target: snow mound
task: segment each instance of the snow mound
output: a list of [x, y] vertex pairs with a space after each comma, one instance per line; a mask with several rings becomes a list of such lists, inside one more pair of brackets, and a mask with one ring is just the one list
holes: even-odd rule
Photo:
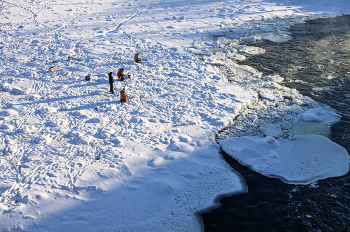
[[7, 109], [9, 110], [0, 111], [0, 115], [3, 116], [13, 116], [18, 115], [18, 112], [17, 111], [12, 109]]
[[344, 175], [349, 171], [349, 155], [345, 149], [323, 136], [317, 135], [305, 135], [286, 141], [278, 141], [271, 137], [264, 138], [254, 137], [241, 137], [231, 138], [220, 141], [221, 149], [244, 165], [248, 166], [253, 170], [269, 177], [276, 177], [287, 183], [294, 184], [306, 184], [321, 179], [332, 177], [336, 177]]
[[31, 80], [21, 79], [19, 80], [13, 81], [9, 81], [12, 83], [5, 83], [1, 86], [4, 91], [9, 92], [16, 95], [26, 95], [30, 93], [31, 93], [32, 89], [31, 87], [33, 83]]
[[166, 161], [166, 160], [161, 157], [157, 157], [155, 158], [154, 158], [148, 162], [148, 166], [153, 167], [157, 167], [162, 165], [167, 162]]

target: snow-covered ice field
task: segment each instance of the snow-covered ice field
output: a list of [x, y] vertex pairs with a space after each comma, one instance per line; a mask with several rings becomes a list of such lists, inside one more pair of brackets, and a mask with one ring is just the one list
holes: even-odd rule
[[[203, 231], [197, 212], [213, 206], [215, 198], [220, 195], [246, 191], [245, 181], [220, 158], [219, 149], [213, 138], [215, 133], [230, 122], [240, 109], [258, 98], [259, 92], [229, 83], [216, 67], [197, 59], [190, 49], [195, 42], [212, 35], [223, 35], [229, 30], [244, 33], [245, 24], [254, 20], [258, 22], [272, 18], [293, 15], [320, 15], [342, 13], [350, 13], [349, 0], [321, 1], [280, 0], [192, 1], [113, 0], [93, 1], [18, 0], [14, 1], [2, 1], [0, 17], [0, 119], [0, 156], [0, 227], [2, 231]], [[313, 177], [281, 175], [288, 181], [307, 183], [315, 179], [345, 174], [348, 169], [348, 154], [338, 147], [340, 156], [325, 173], [316, 168], [307, 173]], [[265, 155], [265, 150], [259, 154], [255, 151], [262, 147], [268, 150], [269, 159], [278, 159], [277, 150], [267, 147], [278, 140], [268, 137], [264, 146], [258, 146], [261, 140], [249, 138], [255, 142], [241, 142], [237, 139], [227, 147], [231, 150], [235, 141], [243, 146], [241, 154], [250, 154], [249, 164], [263, 172], [265, 167], [257, 159]], [[132, 77], [122, 82], [115, 81], [115, 95], [109, 93], [108, 73], [112, 71], [115, 77], [119, 67]], [[119, 91], [125, 87], [130, 100], [126, 103], [119, 102]], [[132, 58], [139, 51], [143, 63], [136, 64]], [[278, 143], [282, 150], [294, 141]], [[91, 82], [83, 80], [86, 75], [91, 75]], [[319, 163], [312, 160], [309, 164], [317, 167]], [[311, 136], [307, 142], [320, 140]], [[283, 168], [290, 162], [281, 160]], [[323, 162], [327, 162], [327, 155], [322, 154]], [[54, 65], [57, 72], [48, 71]], [[340, 162], [343, 166], [341, 170], [336, 170]], [[330, 142], [324, 137], [324, 143]], [[308, 119], [313, 116], [303, 115]]]

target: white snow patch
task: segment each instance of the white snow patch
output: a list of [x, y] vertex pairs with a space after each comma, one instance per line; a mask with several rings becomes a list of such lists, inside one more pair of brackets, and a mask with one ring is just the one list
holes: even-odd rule
[[27, 79], [23, 79], [13, 80], [11, 79], [10, 83], [3, 83], [1, 87], [3, 90], [11, 93], [17, 95], [26, 95], [30, 93], [31, 93], [32, 89], [33, 81]]
[[211, 56], [212, 54], [212, 52], [208, 50], [195, 48], [188, 48], [189, 51], [196, 55], [202, 55]]

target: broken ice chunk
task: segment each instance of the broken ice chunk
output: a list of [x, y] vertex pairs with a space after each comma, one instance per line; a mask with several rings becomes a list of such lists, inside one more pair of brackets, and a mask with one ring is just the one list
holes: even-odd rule
[[280, 94], [276, 94], [264, 92], [260, 91], [262, 92], [259, 92], [259, 96], [264, 99], [266, 99], [270, 101], [276, 101], [283, 100], [283, 96]]
[[261, 40], [261, 36], [251, 36], [243, 38], [242, 37], [241, 41], [247, 43], [253, 43], [253, 42]]
[[290, 36], [285, 34], [281, 34], [279, 35], [273, 35], [267, 36], [262, 39], [267, 40], [268, 40], [272, 42], [279, 43], [287, 42], [288, 41], [294, 39]]
[[322, 135], [328, 137], [330, 136], [331, 129], [331, 125], [339, 121], [341, 117], [335, 113], [329, 112], [322, 108], [323, 107], [317, 107], [319, 108], [314, 108], [309, 110], [304, 113], [299, 117], [299, 121], [296, 124], [293, 129], [293, 135], [315, 134]]
[[264, 135], [267, 136], [275, 137], [276, 138], [282, 136], [282, 133], [280, 125], [276, 124], [273, 124], [269, 123], [271, 124], [266, 124], [261, 126], [260, 128]]

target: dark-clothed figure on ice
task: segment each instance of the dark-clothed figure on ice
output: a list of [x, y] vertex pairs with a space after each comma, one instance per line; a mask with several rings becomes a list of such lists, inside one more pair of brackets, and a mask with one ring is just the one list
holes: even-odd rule
[[140, 54], [138, 52], [134, 57], [135, 62], [137, 63], [141, 62]]
[[114, 94], [113, 85], [114, 80], [112, 74], [112, 72], [111, 72], [107, 75], [109, 75], [109, 80], [110, 88], [110, 92]]
[[124, 81], [124, 77], [127, 76], [123, 73], [124, 69], [122, 68], [118, 70], [117, 76], [120, 81]]

